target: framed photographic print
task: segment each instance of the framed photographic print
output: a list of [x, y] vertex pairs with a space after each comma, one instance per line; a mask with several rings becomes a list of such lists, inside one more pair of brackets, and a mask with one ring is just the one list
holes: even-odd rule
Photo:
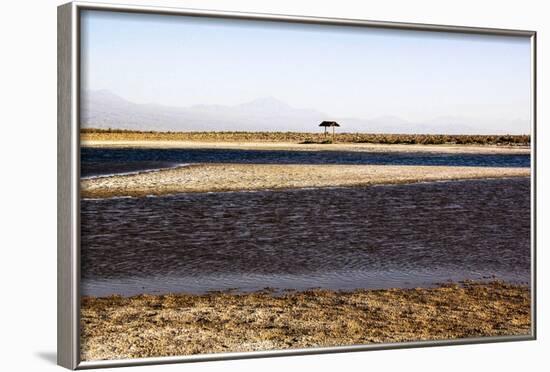
[[535, 252], [536, 100], [535, 31], [478, 28], [73, 2], [58, 7], [58, 362], [67, 369], [488, 342], [531, 340], [535, 338]]

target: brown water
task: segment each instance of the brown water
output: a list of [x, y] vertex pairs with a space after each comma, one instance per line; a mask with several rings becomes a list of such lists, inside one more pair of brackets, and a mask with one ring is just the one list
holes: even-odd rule
[[281, 289], [301, 289], [317, 287], [338, 289], [404, 287], [425, 286], [448, 280], [481, 279], [495, 278], [528, 284], [530, 276], [530, 180], [526, 178], [422, 183], [406, 185], [277, 191], [182, 194], [159, 197], [82, 200], [82, 228], [81, 254], [82, 264], [82, 291], [84, 295], [94, 295], [181, 292], [199, 293], [232, 288], [248, 291], [269, 287]]

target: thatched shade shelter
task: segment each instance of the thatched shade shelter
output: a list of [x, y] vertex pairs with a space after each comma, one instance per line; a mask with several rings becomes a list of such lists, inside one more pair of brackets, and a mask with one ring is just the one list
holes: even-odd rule
[[327, 134], [327, 129], [328, 127], [332, 127], [333, 131], [332, 136], [334, 140], [335, 127], [340, 127], [340, 126], [337, 122], [333, 121], [324, 121], [318, 125], [321, 127], [324, 127], [325, 131], [324, 130], [325, 137]]

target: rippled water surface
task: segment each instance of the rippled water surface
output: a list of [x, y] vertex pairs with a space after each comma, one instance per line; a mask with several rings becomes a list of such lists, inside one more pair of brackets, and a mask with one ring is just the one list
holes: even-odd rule
[[287, 151], [212, 149], [120, 149], [98, 148], [81, 148], [81, 176], [87, 177], [163, 168], [175, 166], [179, 164], [198, 163], [246, 163], [281, 164], [361, 164], [384, 165], [439, 165], [497, 167], [530, 167], [530, 154], [464, 154], [405, 152], [395, 152], [389, 153], [354, 151]]
[[282, 191], [183, 194], [148, 198], [119, 198], [82, 201], [82, 290], [85, 295], [190, 292], [196, 293], [233, 288], [244, 291], [273, 287], [281, 289], [301, 289], [319, 287], [338, 289], [404, 287], [432, 284], [447, 280], [480, 279], [493, 277], [528, 283], [530, 266], [530, 181], [526, 178], [510, 179], [423, 183], [405, 185]]

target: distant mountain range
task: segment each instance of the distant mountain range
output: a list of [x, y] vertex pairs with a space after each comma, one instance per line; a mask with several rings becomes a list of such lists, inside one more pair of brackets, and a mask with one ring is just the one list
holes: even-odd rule
[[[319, 131], [318, 124], [324, 120], [334, 120], [341, 124], [340, 132], [395, 133], [450, 134], [529, 134], [529, 123], [513, 119], [501, 120], [498, 131], [486, 129], [493, 127], [479, 121], [475, 122], [465, 117], [440, 117], [421, 123], [413, 122], [394, 116], [382, 116], [370, 119], [333, 117], [313, 109], [295, 108], [275, 98], [270, 97], [262, 98], [234, 106], [214, 105], [198, 105], [187, 107], [177, 107], [154, 104], [141, 104], [133, 103], [107, 90], [85, 91], [81, 97], [81, 120], [83, 128], [118, 129], [168, 131], [279, 131], [312, 132]], [[525, 128], [525, 133], [517, 133], [518, 127]]]

